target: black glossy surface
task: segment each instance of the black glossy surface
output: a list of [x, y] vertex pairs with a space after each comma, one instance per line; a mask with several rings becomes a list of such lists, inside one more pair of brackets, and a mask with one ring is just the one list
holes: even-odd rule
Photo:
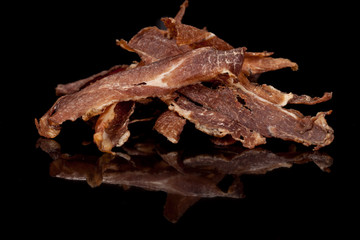
[[[197, 233], [206, 236], [217, 234], [239, 238], [291, 239], [312, 236], [322, 237], [350, 233], [356, 228], [359, 209], [356, 194], [358, 189], [356, 168], [358, 159], [355, 137], [358, 130], [356, 116], [347, 114], [348, 109], [358, 107], [354, 87], [343, 87], [348, 80], [341, 77], [337, 54], [340, 50], [336, 36], [342, 33], [335, 28], [334, 13], [338, 10], [331, 5], [321, 7], [305, 4], [289, 5], [250, 3], [235, 7], [233, 1], [224, 1], [214, 4], [191, 1], [183, 23], [206, 28], [234, 46], [246, 46], [249, 51], [275, 51], [274, 57], [285, 57], [299, 63], [299, 72], [293, 72], [287, 69], [265, 74], [260, 78], [261, 82], [272, 84], [282, 91], [319, 96], [326, 91], [334, 91], [333, 101], [315, 106], [306, 106], [302, 111], [308, 114], [334, 109], [333, 115], [327, 117], [329, 123], [335, 130], [335, 140], [333, 144], [320, 150], [335, 159], [329, 173], [321, 171], [314, 163], [309, 163], [272, 171], [264, 175], [245, 175], [241, 179], [246, 197], [242, 199], [202, 199], [192, 206], [175, 225], [164, 218], [162, 210], [167, 196], [164, 192], [150, 192], [137, 188], [126, 191], [117, 186], [108, 185], [92, 188], [84, 181], [72, 181], [51, 177], [48, 172], [52, 160], [48, 154], [35, 147], [38, 137], [33, 120], [43, 115], [56, 99], [54, 92], [56, 84], [74, 81], [116, 65], [137, 60], [137, 56], [115, 46], [115, 39], [129, 39], [143, 27], [157, 24], [161, 16], [175, 16], [181, 1], [160, 3], [147, 1], [139, 12], [139, 2], [119, 3], [112, 5], [94, 3], [82, 5], [56, 4], [23, 6], [14, 14], [22, 20], [7, 34], [14, 45], [9, 69], [9, 91], [17, 91], [8, 99], [4, 90], [2, 99], [6, 99], [1, 122], [6, 156], [3, 157], [5, 182], [4, 206], [6, 223], [5, 228], [15, 235], [24, 233], [28, 235], [69, 236], [72, 229], [81, 237], [97, 233], [122, 237], [124, 233], [130, 232], [135, 236], [189, 236]], [[81, 148], [82, 140], [91, 138], [86, 125], [79, 122], [65, 124], [61, 135], [56, 139], [62, 146], [64, 152], [76, 154], [79, 148], [90, 154], [99, 154], [94, 147]], [[266, 148], [277, 152], [286, 149], [288, 145], [272, 139]], [[311, 150], [296, 144], [299, 149]]]

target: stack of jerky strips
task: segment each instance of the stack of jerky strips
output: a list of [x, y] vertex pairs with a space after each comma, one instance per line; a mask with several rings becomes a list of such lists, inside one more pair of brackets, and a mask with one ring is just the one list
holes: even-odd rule
[[130, 135], [128, 128], [130, 118], [137, 110], [137, 106], [147, 104], [155, 99], [159, 99], [169, 107], [157, 117], [154, 129], [174, 143], [178, 143], [183, 128], [187, 121], [193, 123], [196, 129], [214, 137], [213, 143], [225, 145], [240, 141], [244, 147], [253, 148], [266, 142], [266, 138], [272, 137], [301, 143], [307, 146], [314, 145], [316, 150], [331, 143], [334, 137], [333, 130], [327, 123], [324, 117], [332, 112], [320, 112], [315, 116], [305, 116], [296, 110], [283, 108], [288, 104], [304, 104], [311, 105], [330, 100], [333, 93], [326, 93], [321, 97], [284, 93], [266, 84], [260, 85], [254, 82], [262, 73], [288, 67], [294, 70], [298, 69], [297, 64], [287, 59], [269, 57], [274, 53], [268, 52], [248, 52], [245, 47], [234, 48], [211, 32], [181, 23], [188, 3], [186, 0], [181, 6], [176, 18], [161, 18], [168, 30], [162, 30], [156, 27], [147, 27], [141, 30], [128, 42], [118, 39], [117, 44], [127, 50], [138, 54], [142, 60], [129, 65], [118, 65], [88, 78], [71, 83], [57, 85], [56, 92], [60, 97], [42, 118], [34, 120], [39, 134], [47, 138], [55, 138], [60, 132], [62, 123], [67, 120], [74, 121], [80, 117], [85, 121], [96, 120], [94, 140], [100, 151], [111, 152], [114, 147], [122, 146], [128, 139]]

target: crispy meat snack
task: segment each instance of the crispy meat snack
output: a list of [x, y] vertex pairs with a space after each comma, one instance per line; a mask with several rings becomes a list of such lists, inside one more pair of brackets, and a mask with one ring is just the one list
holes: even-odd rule
[[240, 141], [244, 147], [253, 148], [266, 142], [266, 138], [276, 138], [301, 143], [306, 146], [313, 145], [315, 150], [330, 144], [334, 138], [333, 130], [327, 123], [324, 117], [332, 111], [320, 112], [315, 116], [305, 116], [295, 109], [283, 108], [288, 104], [304, 104], [311, 105], [327, 101], [332, 98], [332, 93], [325, 93], [321, 98], [282, 92], [269, 85], [256, 83], [256, 79], [263, 73], [289, 67], [295, 71], [299, 69], [297, 64], [285, 58], [272, 58], [273, 52], [250, 52], [244, 47], [235, 48], [209, 31], [181, 23], [188, 4], [187, 0], [181, 6], [177, 15], [173, 18], [167, 17], [162, 19], [167, 29], [162, 30], [154, 26], [143, 28], [128, 42], [122, 39], [116, 41], [117, 45], [140, 56], [141, 60], [130, 65], [116, 65], [110, 69], [72, 83], [57, 85], [56, 92], [59, 98], [43, 117], [34, 120], [39, 134], [47, 138], [55, 138], [60, 132], [62, 122], [69, 120], [74, 121], [80, 117], [85, 121], [98, 117], [95, 128], [94, 141], [102, 152], [112, 152], [113, 147], [124, 145], [130, 135], [127, 125], [131, 124], [130, 118], [137, 110], [135, 102], [150, 102], [157, 97], [167, 108], [163, 113], [152, 117], [158, 117], [153, 128], [173, 143], [177, 143], [187, 121], [193, 123], [196, 129], [218, 139], [212, 141], [216, 144], [229, 144]]

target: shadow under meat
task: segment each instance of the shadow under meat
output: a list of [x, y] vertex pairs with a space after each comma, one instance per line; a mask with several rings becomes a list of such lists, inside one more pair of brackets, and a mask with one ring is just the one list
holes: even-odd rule
[[81, 154], [70, 155], [62, 152], [60, 144], [54, 140], [39, 138], [36, 145], [44, 151], [48, 153], [53, 160], [50, 165], [49, 173], [53, 177], [81, 181], [86, 181], [92, 187], [96, 187], [104, 183], [122, 186], [125, 190], [134, 187], [155, 191], [162, 191], [168, 193], [164, 209], [164, 217], [175, 224], [190, 207], [202, 198], [224, 197], [229, 198], [245, 198], [243, 187], [240, 176], [246, 174], [262, 174], [278, 168], [291, 167], [294, 163], [299, 164], [313, 162], [323, 171], [330, 172], [329, 168], [334, 160], [329, 155], [314, 151], [300, 152], [293, 149], [287, 152], [276, 153], [262, 148], [246, 149], [238, 145], [225, 146], [199, 147], [196, 151], [179, 146], [170, 148], [150, 138], [142, 140], [134, 138], [126, 144], [115, 154], [106, 153], [100, 156]]

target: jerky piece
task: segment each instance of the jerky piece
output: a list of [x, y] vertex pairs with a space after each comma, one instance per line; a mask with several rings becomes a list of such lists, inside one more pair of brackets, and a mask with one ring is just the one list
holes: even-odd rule
[[172, 111], [165, 111], [164, 113], [160, 115], [155, 124], [154, 129], [167, 138], [170, 142], [174, 143], [178, 143], [179, 139], [180, 139], [180, 135], [183, 130], [184, 125], [186, 124], [186, 120], [178, 115], [178, 114]]
[[252, 84], [245, 78], [240, 78], [240, 82], [231, 82], [230, 85], [237, 87], [236, 94], [245, 102], [245, 106], [248, 108], [247, 115], [248, 119], [242, 123], [248, 127], [257, 131], [265, 137], [273, 137], [280, 138], [284, 140], [289, 140], [301, 143], [306, 146], [315, 145], [315, 150], [330, 144], [334, 140], [333, 130], [327, 123], [324, 116], [331, 114], [331, 111], [325, 112], [320, 112], [314, 117], [308, 116], [304, 116], [298, 111], [291, 109], [283, 109], [280, 104], [275, 104], [269, 101], [264, 97], [260, 95], [248, 88]]
[[183, 17], [185, 13], [185, 11], [188, 6], [189, 5], [188, 0], [185, 0], [181, 6], [180, 5], [180, 9], [179, 11], [175, 17], [174, 19], [178, 22], [181, 22]]
[[273, 87], [265, 84], [259, 85], [258, 84], [249, 82], [246, 76], [242, 72], [239, 76], [239, 83], [250, 92], [276, 105], [280, 106], [284, 106], [289, 103], [294, 104], [301, 104], [312, 105], [330, 100], [332, 97], [332, 93], [326, 92], [323, 97], [318, 97], [312, 98], [306, 95], [301, 95], [301, 96], [291, 93], [284, 93]]
[[[245, 80], [241, 82], [233, 83], [238, 89], [232, 89], [228, 87], [220, 87], [217, 89], [211, 89], [199, 84], [189, 87], [185, 87], [178, 91], [194, 103], [190, 108], [190, 104], [182, 104], [185, 100], [181, 99], [180, 104], [176, 101], [172, 104], [176, 107], [170, 107], [195, 124], [206, 124], [204, 117], [213, 124], [212, 126], [218, 126], [221, 132], [230, 134], [233, 138], [242, 142], [245, 147], [253, 147], [266, 141], [250, 141], [245, 137], [243, 129], [240, 134], [246, 139], [242, 139], [235, 135], [237, 127], [248, 129], [259, 134], [258, 140], [262, 139], [260, 136], [280, 138], [286, 140], [290, 140], [301, 143], [307, 146], [312, 145], [316, 145], [315, 149], [318, 149], [331, 143], [333, 139], [333, 130], [328, 126], [324, 117], [331, 112], [319, 113], [314, 117], [306, 117], [297, 111], [284, 109], [260, 96], [246, 87], [250, 82], [242, 84]], [[233, 126], [230, 132], [223, 132], [224, 126]], [[195, 103], [201, 105], [202, 107], [196, 106]], [[202, 126], [197, 126], [198, 129], [202, 129]], [[212, 129], [212, 133], [217, 131]]]
[[[159, 60], [163, 58], [176, 55], [184, 52], [203, 47], [210, 46], [218, 50], [228, 50], [233, 49], [233, 47], [220, 38], [204, 29], [199, 29], [189, 25], [182, 24], [181, 20], [185, 12], [185, 9], [188, 4], [184, 2], [176, 18], [164, 18], [162, 19], [168, 29], [167, 31], [161, 30], [156, 27], [148, 27], [143, 29], [131, 39], [129, 43], [123, 40], [118, 41], [118, 45], [122, 46], [123, 48], [137, 53], [146, 64]], [[272, 71], [288, 67], [289, 67], [293, 70], [298, 70], [298, 65], [290, 60], [282, 58], [271, 58], [272, 52], [246, 52], [244, 61], [243, 72], [249, 77], [256, 78], [260, 74], [268, 71]]]
[[299, 104], [312, 105], [328, 101], [328, 100], [332, 99], [332, 93], [330, 92], [325, 92], [323, 96], [324, 97], [315, 97], [313, 98], [307, 95], [300, 95], [293, 94], [293, 96], [289, 101], [288, 103], [293, 104]]
[[182, 54], [155, 62], [151, 64], [120, 72], [106, 77], [73, 94], [60, 97], [45, 115], [39, 121], [35, 121], [39, 134], [42, 136], [50, 138], [56, 137], [60, 132], [60, 126], [64, 121], [69, 120], [73, 121], [82, 116], [85, 121], [103, 112], [106, 107], [114, 103], [122, 101], [139, 100], [149, 97], [160, 96], [168, 94], [181, 87], [203, 81], [208, 81], [220, 74], [227, 74], [231, 76], [237, 76], [241, 69], [244, 53], [244, 49], [240, 48], [227, 51], [218, 51], [211, 48], [201, 48]]
[[100, 116], [97, 121], [95, 128], [94, 141], [97, 145], [100, 151], [105, 152], [110, 152], [111, 154], [111, 149], [116, 146], [119, 147], [123, 145], [126, 142], [130, 135], [130, 133], [128, 130], [128, 125], [130, 116], [134, 111], [135, 103], [131, 101], [126, 102], [121, 102], [110, 105]]
[[[194, 123], [196, 128], [201, 131], [210, 135], [217, 137], [223, 137], [229, 134], [236, 140], [242, 142], [243, 145], [248, 148], [253, 148], [258, 145], [265, 143], [265, 138], [258, 133], [242, 125], [237, 121], [231, 118], [227, 115], [212, 109], [212, 110], [199, 106], [192, 102], [188, 99], [184, 97], [179, 97], [172, 101], [169, 109], [177, 112], [181, 116]], [[235, 111], [240, 109], [233, 109], [230, 111]], [[221, 104], [227, 104], [222, 101]], [[223, 99], [219, 99], [220, 102]]]
[[129, 51], [135, 52], [139, 55], [141, 59], [145, 64], [149, 64], [158, 60], [172, 56], [178, 55], [185, 52], [192, 50], [192, 48], [185, 46], [181, 47], [177, 45], [175, 40], [169, 39], [165, 36], [167, 32], [156, 27], [146, 27], [138, 32], [128, 43], [124, 40], [117, 41], [117, 44]]
[[58, 84], [56, 88], [56, 95], [59, 96], [75, 93], [88, 85], [100, 79], [115, 73], [126, 70], [129, 66], [127, 65], [116, 65], [109, 69], [110, 70], [105, 70], [101, 72], [84, 79], [83, 79], [73, 82], [66, 84]]
[[276, 58], [268, 57], [274, 53], [265, 52], [261, 53], [251, 53], [247, 52], [245, 56], [242, 72], [248, 77], [256, 78], [261, 74], [265, 72], [267, 72], [289, 67], [294, 71], [298, 70], [298, 65], [288, 59], [282, 58]]
[[161, 18], [168, 30], [168, 35], [169, 39], [176, 39], [177, 45], [181, 46], [185, 45], [189, 46], [194, 49], [198, 48], [203, 47], [211, 46], [219, 50], [230, 50], [234, 48], [229, 44], [223, 40], [219, 38], [213, 33], [209, 32], [204, 29], [199, 29], [195, 27], [188, 25], [182, 23], [173, 18]]

